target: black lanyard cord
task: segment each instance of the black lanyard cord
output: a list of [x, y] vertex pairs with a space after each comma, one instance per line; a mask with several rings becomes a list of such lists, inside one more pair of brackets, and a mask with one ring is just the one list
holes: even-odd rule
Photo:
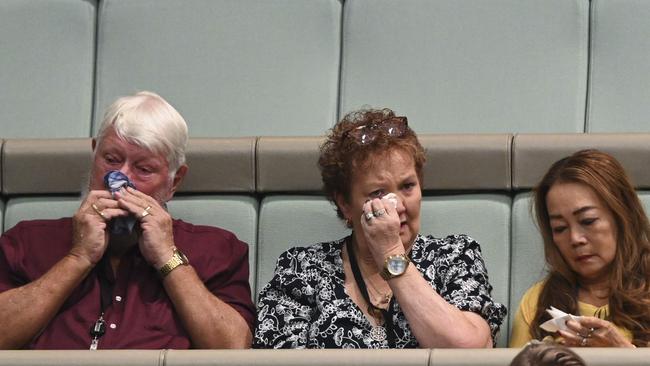
[[388, 346], [394, 349], [395, 345], [395, 337], [393, 319], [393, 307], [395, 299], [393, 297], [389, 303], [387, 310], [376, 307], [370, 300], [368, 291], [357, 261], [352, 242], [352, 236], [350, 236], [346, 242], [347, 251], [355, 281], [364, 299], [369, 306], [369, 312], [380, 312], [384, 320], [384, 326], [386, 330]]
[[104, 272], [109, 265], [107, 261], [101, 260], [99, 268], [96, 269], [100, 290], [100, 314], [98, 319], [92, 326], [90, 330], [91, 341], [91, 345], [90, 349], [93, 350], [97, 349], [100, 338], [105, 334], [106, 328], [106, 323], [103, 317], [106, 310], [112, 302], [112, 298], [114, 285], [109, 280]]
[[100, 288], [100, 307], [102, 315], [111, 304], [112, 300], [114, 284], [110, 282], [108, 278], [106, 278], [105, 274], [98, 270], [98, 280]]

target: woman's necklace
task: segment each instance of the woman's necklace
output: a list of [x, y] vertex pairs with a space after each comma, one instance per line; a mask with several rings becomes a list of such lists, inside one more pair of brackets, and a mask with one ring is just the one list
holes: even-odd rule
[[[359, 289], [366, 292], [368, 296], [367, 300], [368, 305], [366, 309], [369, 315], [373, 317], [377, 325], [381, 325], [384, 322], [382, 310], [385, 310], [385, 306], [390, 300], [391, 294], [386, 294], [381, 292], [370, 278], [371, 276], [364, 271], [363, 260], [357, 260], [357, 258], [354, 251], [349, 251], [348, 255], [353, 256], [350, 262], [354, 272], [358, 272], [361, 274], [361, 278], [364, 284], [369, 284], [371, 287], [364, 286], [364, 290]], [[374, 327], [372, 332], [376, 333], [373, 339], [376, 337], [382, 337], [378, 334], [384, 334], [383, 338], [381, 340], [385, 339], [385, 331], [383, 327]], [[379, 297], [378, 306], [371, 299]], [[372, 289], [374, 293], [371, 298], [371, 290]], [[382, 308], [381, 305], [385, 305]]]
[[370, 335], [373, 340], [381, 342], [385, 340], [386, 340], [387, 336], [386, 329], [382, 326], [373, 326], [371, 330]]
[[[393, 316], [392, 311], [393, 300], [389, 302], [387, 310], [381, 309], [374, 306], [370, 300], [366, 285], [359, 268], [351, 239], [348, 239], [346, 243], [350, 265], [356, 283], [364, 299], [368, 305], [368, 312], [376, 321], [377, 325], [372, 325], [370, 335], [373, 340], [381, 342], [387, 341], [389, 347], [394, 347], [395, 342], [394, 325], [392, 319]], [[383, 317], [383, 327], [381, 320]]]
[[372, 305], [377, 308], [385, 308], [390, 301], [392, 296], [392, 292], [389, 287], [388, 292], [383, 292], [379, 290], [379, 286], [372, 280], [372, 275], [365, 271], [366, 265], [375, 266], [374, 260], [360, 259], [357, 262], [359, 268], [363, 276], [365, 282], [371, 286], [367, 289], [373, 291], [372, 297], [375, 301], [372, 302]]
[[361, 271], [364, 276], [365, 281], [370, 285], [370, 288], [374, 294], [373, 298], [378, 299], [376, 307], [385, 307], [385, 305], [389, 303], [392, 296], [392, 291], [389, 289], [387, 293], [383, 292], [379, 290], [377, 285], [371, 280], [371, 276], [364, 272], [361, 266]]

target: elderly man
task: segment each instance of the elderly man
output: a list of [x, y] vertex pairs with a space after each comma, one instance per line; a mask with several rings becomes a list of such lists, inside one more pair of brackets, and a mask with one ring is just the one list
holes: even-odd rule
[[[109, 107], [97, 138], [92, 140], [93, 158], [88, 191], [74, 217], [55, 220], [24, 221], [7, 231], [0, 239], [0, 348], [79, 349], [124, 348], [240, 348], [249, 347], [254, 313], [248, 281], [248, 246], [226, 230], [204, 226], [195, 226], [170, 217], [165, 204], [172, 197], [188, 170], [184, 153], [188, 136], [186, 123], [177, 111], [157, 94], [142, 92], [119, 100]], [[130, 181], [130, 185], [110, 191], [105, 187], [105, 175], [110, 171]]]

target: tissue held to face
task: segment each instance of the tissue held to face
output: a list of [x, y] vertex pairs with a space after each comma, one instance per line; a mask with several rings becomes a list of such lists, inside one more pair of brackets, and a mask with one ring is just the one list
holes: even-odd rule
[[597, 281], [609, 278], [610, 266], [616, 255], [617, 229], [611, 210], [606, 206], [593, 189], [582, 183], [557, 183], [552, 186], [546, 197], [546, 203], [549, 216], [553, 239], [564, 259], [571, 268], [583, 280]]
[[170, 178], [169, 165], [165, 156], [160, 153], [156, 154], [145, 148], [128, 142], [118, 137], [114, 130], [110, 128], [101, 144], [95, 146], [95, 151], [90, 183], [90, 189], [97, 190], [105, 189], [104, 182], [104, 175], [111, 170], [118, 170], [127, 176], [139, 191], [152, 197], [162, 204], [170, 199], [173, 195], [172, 182]]
[[[118, 170], [110, 170], [104, 177], [104, 183], [106, 188], [113, 194], [127, 188], [127, 187], [136, 188], [127, 176]], [[136, 218], [132, 215], [125, 217], [117, 217], [111, 220], [109, 225], [112, 234], [119, 235], [128, 235], [132, 234], [136, 223]]]
[[111, 193], [115, 193], [123, 188], [130, 187], [135, 189], [136, 188], [127, 176], [118, 170], [112, 170], [107, 172], [104, 178], [105, 187], [111, 191]]
[[349, 201], [340, 206], [345, 216], [351, 218], [355, 230], [360, 230], [360, 222], [363, 212], [364, 203], [369, 199], [381, 198], [391, 193], [395, 194], [397, 201], [396, 209], [400, 219], [400, 228], [399, 235], [403, 244], [407, 246], [412, 244], [420, 230], [420, 217], [421, 189], [413, 158], [400, 150], [393, 149], [363, 164], [353, 174]]

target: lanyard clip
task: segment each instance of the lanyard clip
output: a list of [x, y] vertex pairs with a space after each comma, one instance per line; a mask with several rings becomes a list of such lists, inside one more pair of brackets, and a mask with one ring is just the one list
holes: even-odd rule
[[98, 346], [99, 342], [99, 338], [105, 334], [106, 328], [106, 323], [103, 318], [103, 312], [99, 318], [94, 324], [90, 331], [90, 334], [92, 338], [91, 344], [89, 350], [96, 350]]
[[97, 350], [99, 342], [98, 338], [93, 338], [91, 342], [91, 344], [89, 350]]

